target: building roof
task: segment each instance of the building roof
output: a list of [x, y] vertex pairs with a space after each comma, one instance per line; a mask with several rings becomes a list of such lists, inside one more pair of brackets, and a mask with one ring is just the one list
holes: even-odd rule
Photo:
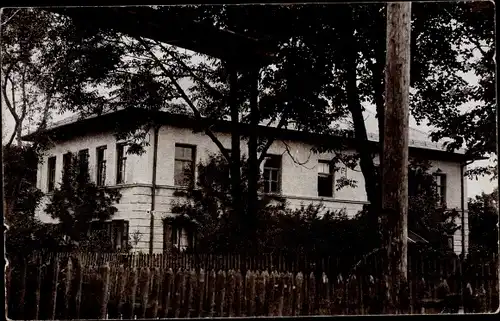
[[[163, 124], [170, 124], [171, 126], [193, 128], [201, 132], [202, 126], [192, 116], [184, 114], [175, 114], [167, 112], [156, 112], [153, 117], [150, 112], [143, 109], [120, 109], [122, 110], [104, 112], [100, 115], [95, 115], [84, 117], [80, 115], [74, 115], [59, 121], [53, 123], [44, 131], [55, 138], [62, 139], [67, 139], [79, 135], [85, 135], [89, 130], [89, 128], [103, 130], [112, 130], [114, 125], [132, 118], [136, 120], [140, 117], [153, 118]], [[279, 129], [274, 127], [261, 125], [259, 128], [259, 134], [263, 136], [269, 135], [283, 139], [292, 140], [307, 140], [317, 144], [321, 141], [331, 141], [331, 136], [308, 133], [292, 129]], [[447, 151], [444, 147], [432, 142], [428, 139], [424, 140], [426, 134], [413, 127], [410, 131], [410, 139], [409, 144], [411, 149], [417, 149], [421, 152], [437, 152], [442, 155], [464, 158], [465, 154], [464, 150], [452, 152]], [[377, 127], [369, 124], [377, 119], [368, 117], [365, 121], [369, 132], [368, 137], [370, 142], [377, 144], [378, 139]], [[230, 132], [231, 122], [223, 120], [219, 120], [212, 126], [215, 131], [226, 132]], [[22, 137], [25, 141], [33, 141], [37, 133], [30, 133]], [[241, 129], [242, 134], [246, 132], [248, 125], [242, 124]], [[345, 123], [340, 125], [345, 127], [349, 125]], [[210, 121], [205, 118], [204, 121]], [[353, 140], [353, 138], [346, 138]]]

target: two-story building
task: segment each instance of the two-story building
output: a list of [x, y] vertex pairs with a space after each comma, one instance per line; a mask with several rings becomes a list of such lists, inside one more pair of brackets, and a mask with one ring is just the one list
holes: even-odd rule
[[[196, 165], [211, 153], [218, 153], [218, 148], [210, 138], [201, 131], [197, 123], [190, 116], [165, 113], [155, 114], [155, 121], [160, 125], [156, 144], [154, 144], [154, 130], [146, 136], [149, 143], [142, 155], [127, 154], [127, 146], [116, 139], [114, 134], [117, 122], [139, 116], [133, 112], [124, 110], [84, 119], [76, 117], [54, 124], [47, 131], [54, 143], [45, 153], [38, 167], [37, 186], [46, 194], [37, 211], [38, 218], [47, 223], [57, 223], [43, 211], [51, 193], [61, 180], [63, 164], [67, 153], [88, 154], [90, 176], [98, 185], [120, 189], [122, 197], [117, 205], [118, 211], [109, 224], [110, 237], [117, 248], [123, 245], [123, 241], [129, 239], [135, 251], [148, 252], [152, 246], [153, 252], [161, 252], [173, 244], [182, 248], [188, 244], [190, 239], [184, 230], [166, 226], [163, 221], [164, 217], [173, 215], [170, 210], [174, 191], [184, 184], [184, 169], [191, 168], [196, 176]], [[320, 140], [335, 140], [339, 137], [324, 137], [303, 132], [262, 126], [259, 130], [259, 135], [271, 135], [275, 140], [268, 151], [268, 157], [262, 165], [265, 192], [279, 193], [293, 206], [322, 202], [328, 209], [342, 209], [350, 216], [355, 216], [367, 202], [363, 176], [359, 168], [352, 169], [345, 167], [335, 173], [331, 169], [328, 161], [332, 159], [333, 153], [315, 153], [310, 150]], [[462, 214], [458, 225], [464, 226], [450, 238], [451, 245], [457, 254], [468, 247], [468, 223], [466, 203], [466, 180], [463, 175], [465, 159], [463, 151], [449, 152], [435, 143], [416, 139], [410, 133], [410, 156], [419, 155], [431, 161], [438, 185], [438, 191], [450, 209], [455, 208]], [[226, 148], [231, 149], [230, 122], [220, 121], [212, 128], [217, 137]], [[337, 191], [334, 186], [338, 174], [357, 182], [356, 187], [345, 187]], [[371, 143], [376, 144], [378, 138], [376, 134], [370, 134]], [[241, 144], [241, 153], [246, 153], [247, 145], [243, 140]], [[28, 135], [23, 138], [29, 141], [34, 136]], [[353, 149], [344, 151], [352, 154]]]

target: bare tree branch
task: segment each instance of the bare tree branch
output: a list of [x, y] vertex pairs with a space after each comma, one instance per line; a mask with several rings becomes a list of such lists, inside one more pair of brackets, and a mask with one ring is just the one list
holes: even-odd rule
[[15, 106], [13, 106], [13, 104], [15, 105], [15, 101], [10, 102], [7, 92], [7, 82], [10, 81], [13, 88], [14, 84], [10, 76], [10, 72], [13, 68], [13, 66], [11, 63], [5, 72], [5, 75], [4, 80], [2, 86], [2, 92], [7, 107], [16, 121], [18, 120], [17, 114], [15, 110]]
[[286, 142], [282, 140], [282, 142], [285, 146], [285, 152], [282, 153], [282, 155], [286, 153], [289, 155], [293, 162], [300, 166], [301, 166], [309, 170], [311, 170], [315, 167], [309, 167], [305, 166], [309, 161], [312, 155], [312, 149], [309, 150], [309, 154], [306, 160], [303, 162], [298, 161], [292, 154], [289, 146]]
[[[136, 38], [148, 51], [159, 67], [171, 81], [183, 99], [189, 106], [198, 120], [203, 123], [203, 117], [199, 111], [194, 105], [182, 88], [177, 82], [175, 78], [165, 67], [158, 57], [152, 52], [151, 48], [143, 38], [137, 37]], [[217, 146], [220, 150], [223, 155], [229, 163], [231, 162], [229, 153], [227, 151], [220, 141], [210, 129], [210, 128], [205, 126], [204, 131], [212, 140]]]
[[17, 9], [12, 15], [3, 22], [2, 21], [1, 26], [3, 26], [7, 24], [11, 19], [15, 17], [15, 15], [22, 9]]
[[[268, 140], [263, 148], [261, 152], [261, 154], [258, 160], [258, 164], [262, 164], [261, 163], [264, 159], [267, 152], [270, 147], [275, 140], [274, 138], [268, 138]], [[290, 108], [286, 104], [280, 120], [277, 126], [277, 129], [281, 129], [287, 122], [287, 119]]]
[[173, 54], [162, 44], [160, 42], [156, 41], [157, 44], [165, 51], [178, 63], [187, 71], [189, 72], [190, 76], [194, 78], [197, 81], [204, 85], [216, 98], [220, 99], [224, 99], [224, 95], [216, 89], [203, 79], [195, 74], [193, 70], [188, 66], [186, 64], [182, 59], [180, 59]]

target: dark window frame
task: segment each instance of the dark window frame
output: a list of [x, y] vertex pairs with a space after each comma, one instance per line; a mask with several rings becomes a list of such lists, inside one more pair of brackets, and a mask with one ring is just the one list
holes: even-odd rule
[[[436, 186], [436, 191], [438, 195], [439, 199], [438, 200], [438, 206], [442, 206], [446, 207], [447, 203], [446, 197], [447, 189], [447, 175], [441, 172], [437, 172], [433, 174], [435, 180]], [[437, 178], [437, 177], [440, 177], [439, 184]]]
[[[176, 143], [174, 153], [174, 186], [184, 187], [189, 186], [193, 186], [195, 182], [196, 168], [196, 145]], [[187, 184], [182, 183], [177, 180], [177, 176], [180, 175], [177, 170], [178, 166], [177, 165], [178, 162], [186, 163], [189, 162], [190, 164], [189, 169], [191, 177]], [[191, 149], [191, 159], [188, 160], [177, 154], [177, 148]], [[186, 178], [182, 179], [185, 183]], [[183, 172], [181, 176], [185, 176]], [[181, 167], [184, 168], [184, 166]]]
[[106, 184], [106, 177], [107, 161], [106, 157], [107, 145], [103, 145], [96, 148], [96, 185], [99, 186], [105, 186]]
[[[318, 166], [320, 166], [320, 164], [324, 164], [328, 166], [328, 169], [329, 173], [321, 172], [320, 173], [318, 168], [317, 176], [318, 182], [317, 191], [318, 197], [330, 197], [330, 198], [334, 197], [334, 173], [332, 169], [331, 162], [327, 160], [318, 160]], [[320, 180], [322, 179], [327, 179], [329, 182], [329, 193], [322, 193], [322, 191], [320, 191], [320, 185], [321, 187]]]
[[[163, 246], [165, 251], [167, 248], [166, 243], [167, 239], [166, 234], [167, 236], [167, 229], [170, 229], [170, 235], [168, 240], [170, 243], [173, 249], [183, 251], [190, 250], [194, 249], [196, 242], [196, 234], [194, 230], [187, 226], [182, 225], [172, 222], [168, 222], [164, 221], [164, 244]], [[187, 238], [187, 246], [181, 246], [182, 231], [184, 230]]]
[[[96, 220], [91, 222], [89, 232], [90, 233], [97, 231], [104, 230], [110, 246], [114, 250], [125, 250], [128, 244], [129, 232], [129, 221], [122, 219], [115, 220], [111, 220], [103, 221]], [[117, 236], [119, 236], [119, 240], [117, 240]]]
[[56, 156], [52, 156], [48, 158], [47, 165], [47, 191], [52, 193], [55, 189], [55, 181], [57, 161], [57, 157]]
[[127, 161], [126, 150], [126, 144], [124, 143], [117, 143], [116, 146], [116, 183], [117, 185], [122, 184], [124, 184], [126, 179], [126, 165]]
[[63, 177], [65, 176], [69, 166], [71, 165], [73, 157], [73, 153], [71, 152], [65, 152], [67, 153], [63, 154]]
[[[84, 171], [85, 169], [85, 172], [89, 173], [89, 157], [90, 157], [88, 148], [84, 149], [82, 149], [78, 151], [78, 158], [79, 170], [82, 171], [83, 167], [84, 166], [85, 166]], [[82, 160], [82, 156], [85, 156], [86, 159], [85, 164]]]
[[[280, 194], [282, 190], [282, 160], [282, 155], [268, 154], [265, 158], [263, 162], [263, 171], [262, 175], [263, 187], [262, 189], [264, 193], [271, 194]], [[276, 158], [277, 162], [279, 163], [279, 167], [266, 166], [271, 158]], [[273, 172], [277, 172], [276, 175], [276, 180], [273, 179]], [[273, 183], [276, 183], [276, 190], [273, 190]], [[269, 175], [265, 174], [269, 173]]]

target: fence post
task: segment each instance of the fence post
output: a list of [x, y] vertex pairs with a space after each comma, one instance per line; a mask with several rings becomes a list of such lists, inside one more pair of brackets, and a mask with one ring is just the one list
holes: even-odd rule
[[159, 305], [160, 296], [161, 280], [161, 271], [159, 267], [157, 266], [158, 264], [158, 257], [156, 256], [154, 261], [155, 265], [153, 272], [154, 272], [153, 280], [152, 293], [152, 313], [151, 317], [155, 319], [157, 318]]
[[25, 318], [25, 309], [26, 283], [27, 272], [28, 266], [28, 262], [26, 258], [22, 258], [21, 264], [20, 283], [20, 290], [18, 304], [20, 314], [19, 315], [21, 319]]
[[170, 316], [169, 314], [169, 310], [171, 307], [171, 301], [173, 289], [174, 281], [174, 274], [172, 268], [169, 268], [165, 274], [164, 284], [163, 289], [164, 292], [162, 308], [163, 308], [163, 317], [166, 318]]
[[340, 273], [337, 277], [335, 289], [335, 297], [334, 301], [335, 301], [336, 310], [339, 314], [343, 315], [347, 314], [347, 309], [346, 290], [346, 286], [344, 282], [343, 278], [341, 274]]
[[174, 285], [173, 302], [172, 307], [173, 315], [175, 318], [179, 318], [180, 311], [181, 297], [181, 289], [183, 284], [184, 276], [184, 275], [179, 267], [175, 275]]
[[77, 287], [75, 299], [75, 318], [78, 319], [80, 318], [80, 313], [82, 297], [83, 279], [84, 274], [83, 270], [84, 268], [82, 264], [82, 257], [80, 253], [77, 258], [76, 263], [77, 277], [76, 275], [77, 283]]
[[277, 305], [277, 316], [281, 316], [283, 315], [284, 297], [284, 284], [285, 286], [284, 280], [284, 276], [285, 276], [283, 272], [275, 274], [278, 282], [277, 283], [278, 287], [276, 288], [277, 292], [276, 291], [278, 301], [276, 301]]
[[249, 269], [246, 274], [245, 302], [247, 303], [245, 304], [246, 310], [246, 316], [254, 316], [255, 312], [255, 283], [256, 277], [255, 272]]
[[73, 272], [72, 265], [72, 261], [70, 256], [68, 256], [68, 260], [66, 268], [66, 278], [65, 283], [66, 281], [65, 288], [65, 306], [64, 317], [65, 319], [69, 319], [69, 310], [71, 295], [72, 274]]
[[36, 277], [36, 281], [35, 300], [35, 312], [34, 319], [36, 320], [39, 318], [40, 304], [41, 284], [42, 276], [42, 260], [41, 256], [37, 257]]
[[134, 318], [135, 312], [136, 295], [138, 283], [138, 272], [136, 267], [134, 266], [131, 271], [130, 276], [132, 283], [131, 291], [130, 296], [130, 305], [129, 318], [132, 319]]
[[266, 295], [265, 299], [266, 303], [265, 302], [266, 307], [265, 309], [266, 311], [268, 316], [274, 316], [275, 314], [276, 297], [275, 288], [276, 284], [277, 286], [276, 272], [275, 270], [271, 270], [268, 279], [266, 283]]
[[55, 257], [53, 263], [52, 286], [50, 310], [50, 315], [49, 319], [53, 320], [55, 319], [57, 300], [57, 289], [59, 274], [59, 261], [57, 257]]
[[295, 296], [295, 303], [293, 309], [293, 316], [297, 316], [301, 315], [302, 307], [302, 301], [303, 299], [302, 294], [303, 280], [303, 276], [302, 272], [298, 272], [295, 278], [295, 283], [293, 287], [294, 292], [293, 293]]
[[216, 306], [216, 313], [218, 317], [224, 317], [225, 289], [225, 280], [226, 276], [224, 271], [223, 270], [219, 270], [217, 274], [216, 281], [216, 298], [215, 302]]
[[197, 293], [198, 293], [196, 297], [198, 301], [197, 300], [196, 306], [197, 310], [196, 317], [201, 317], [203, 312], [203, 304], [205, 297], [205, 272], [203, 268], [200, 268], [200, 271], [198, 277], [198, 282]]
[[228, 315], [229, 317], [233, 317], [233, 306], [234, 302], [235, 286], [235, 274], [233, 269], [232, 269], [228, 271], [227, 280], [227, 297]]
[[316, 289], [316, 282], [314, 272], [311, 272], [309, 276], [308, 289], [308, 297], [309, 295], [308, 302], [308, 315], [314, 315], [315, 313], [315, 309]]
[[197, 276], [195, 271], [193, 267], [192, 267], [190, 271], [185, 273], [189, 273], [187, 280], [188, 278], [187, 286], [188, 284], [188, 286], [186, 302], [186, 312], [185, 316], [186, 318], [190, 318], [192, 313], [193, 308], [193, 304], [195, 291], [197, 291]]
[[110, 272], [110, 268], [109, 263], [105, 262], [101, 267], [101, 271], [102, 285], [101, 299], [100, 318], [103, 319], [107, 319], [107, 308], [109, 297], [109, 290]]
[[322, 272], [321, 282], [318, 287], [321, 291], [318, 291], [319, 303], [319, 314], [322, 315], [328, 315], [330, 309], [329, 305], [330, 301], [329, 294], [329, 280], [325, 272]]
[[[243, 295], [243, 278], [241, 273], [239, 269], [238, 269], [235, 275], [235, 315], [236, 317], [240, 317], [242, 313], [241, 309], [242, 305]], [[239, 265], [239, 256], [238, 254], [238, 267]]]
[[123, 313], [122, 309], [125, 295], [125, 291], [126, 275], [125, 270], [123, 265], [119, 265], [121, 266], [118, 269], [118, 283], [117, 288], [118, 286], [117, 295], [118, 293], [117, 300], [117, 317], [122, 318]]
[[256, 273], [256, 306], [256, 315], [259, 316], [265, 315], [265, 298], [266, 276], [267, 270], [266, 273], [263, 270], [262, 272], [258, 271]]
[[208, 277], [208, 296], [207, 294], [208, 300], [208, 310], [209, 317], [213, 317], [214, 315], [215, 301], [215, 293], [216, 277], [215, 270], [212, 269], [209, 274]]
[[293, 276], [291, 272], [287, 272], [284, 276], [283, 289], [283, 315], [286, 316], [291, 316], [292, 314], [292, 309], [293, 291], [292, 293], [293, 287]]

